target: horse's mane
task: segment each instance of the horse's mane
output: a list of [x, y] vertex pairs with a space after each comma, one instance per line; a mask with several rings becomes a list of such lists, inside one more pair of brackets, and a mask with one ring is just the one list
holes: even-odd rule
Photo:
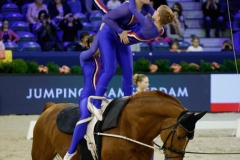
[[170, 100], [171, 101], [175, 103], [175, 105], [176, 103], [178, 107], [184, 108], [180, 101], [174, 97], [170, 95], [165, 93], [165, 92], [157, 90], [153, 90], [155, 91], [150, 91], [140, 92], [131, 96], [130, 99], [134, 100], [132, 99], [134, 99], [146, 97], [157, 97]]

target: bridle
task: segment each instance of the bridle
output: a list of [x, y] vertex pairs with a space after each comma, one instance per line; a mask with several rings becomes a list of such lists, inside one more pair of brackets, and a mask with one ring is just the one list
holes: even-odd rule
[[[173, 139], [176, 132], [178, 126], [180, 126], [188, 133], [192, 133], [195, 131], [193, 130], [194, 131], [189, 131], [184, 127], [180, 124], [181, 120], [185, 117], [185, 115], [187, 112], [181, 116], [176, 123], [168, 127], [161, 129], [161, 131], [160, 132], [164, 130], [166, 130], [172, 128], [171, 132], [168, 135], [162, 146], [163, 147], [160, 147], [160, 145], [155, 144], [157, 143], [153, 143], [162, 149], [164, 152], [164, 150], [168, 150], [172, 152], [174, 152], [178, 154], [180, 155], [178, 156], [165, 156], [165, 159], [172, 158], [179, 158], [184, 157], [185, 153], [185, 151], [179, 150], [174, 148], [172, 144], [173, 143]], [[171, 145], [170, 146], [166, 146], [166, 144], [168, 141], [171, 135], [172, 135], [171, 141]]]

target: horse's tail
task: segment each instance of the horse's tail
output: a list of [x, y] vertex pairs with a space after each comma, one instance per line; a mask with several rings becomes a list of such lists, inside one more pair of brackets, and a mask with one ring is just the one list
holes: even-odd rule
[[43, 112], [55, 104], [56, 103], [51, 102], [47, 102], [49, 103], [46, 103], [44, 107], [42, 112]]

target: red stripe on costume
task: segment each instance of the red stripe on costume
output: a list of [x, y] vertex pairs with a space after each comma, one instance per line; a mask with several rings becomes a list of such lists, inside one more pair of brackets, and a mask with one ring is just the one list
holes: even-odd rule
[[211, 103], [211, 112], [236, 112], [238, 111], [239, 103]]
[[128, 33], [128, 36], [132, 38], [135, 38], [136, 40], [144, 42], [145, 41], [154, 40], [156, 38], [157, 37], [161, 37], [159, 36], [163, 35], [164, 31], [164, 27], [163, 29], [162, 27], [161, 32], [159, 35], [154, 38], [150, 39], [144, 39], [140, 37], [134, 32], [132, 32]]
[[109, 12], [108, 11], [108, 9], [106, 8], [104, 4], [102, 4], [101, 0], [94, 0], [94, 1], [99, 8], [105, 13]]
[[[153, 39], [144, 39], [140, 37], [135, 32], [130, 32], [130, 33], [128, 33], [128, 36], [132, 38], [135, 38], [136, 40], [144, 42], [143, 41], [148, 41]], [[153, 38], [154, 39], [154, 38]]]
[[95, 72], [93, 78], [93, 85], [96, 90], [96, 88], [98, 76], [100, 69], [100, 65], [96, 58], [94, 58], [95, 63], [96, 67]]

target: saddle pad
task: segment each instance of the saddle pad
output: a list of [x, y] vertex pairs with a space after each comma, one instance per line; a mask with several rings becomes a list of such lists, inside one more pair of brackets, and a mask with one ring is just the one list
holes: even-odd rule
[[118, 122], [118, 118], [119, 118], [124, 108], [129, 101], [129, 100], [128, 96], [127, 98], [120, 98], [112, 100], [105, 110], [103, 114], [104, 120], [103, 118], [101, 132], [117, 127]]
[[[102, 132], [109, 129], [117, 127], [118, 122], [118, 118], [119, 118], [124, 108], [129, 101], [129, 98], [118, 98], [120, 99], [115, 99], [111, 101], [105, 110], [103, 114], [103, 121], [98, 121], [96, 124], [94, 129], [95, 133]], [[97, 147], [98, 160], [101, 160], [101, 156], [102, 140], [102, 136], [99, 136], [95, 134], [94, 136]]]
[[58, 115], [56, 121], [58, 129], [63, 132], [69, 134], [73, 134], [74, 129], [76, 124], [78, 121], [80, 117], [80, 113], [78, 105], [74, 106], [70, 106], [63, 109]]
[[84, 137], [80, 142], [79, 146], [80, 144], [80, 150], [81, 160], [94, 160], [91, 153], [88, 149], [86, 140]]

